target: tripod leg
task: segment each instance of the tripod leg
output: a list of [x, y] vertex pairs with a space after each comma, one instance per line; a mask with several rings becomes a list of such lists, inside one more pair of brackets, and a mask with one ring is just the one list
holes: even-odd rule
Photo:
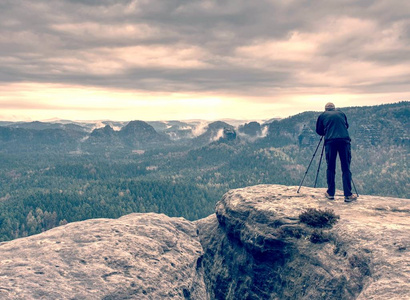
[[316, 148], [311, 160], [307, 169], [302, 179], [298, 189], [297, 192], [298, 194], [299, 192], [301, 187], [306, 176], [311, 165], [314, 158], [319, 147], [321, 142], [322, 142], [323, 136], [321, 136], [320, 140]]
[[355, 185], [353, 180], [352, 178], [352, 183], [354, 188], [357, 195], [358, 198], [359, 196], [359, 194], [358, 193]]
[[315, 181], [314, 188], [316, 188], [318, 177], [321, 165], [321, 163], [322, 159], [325, 146], [325, 144], [323, 144], [323, 145], [320, 158], [318, 167], [316, 176]]

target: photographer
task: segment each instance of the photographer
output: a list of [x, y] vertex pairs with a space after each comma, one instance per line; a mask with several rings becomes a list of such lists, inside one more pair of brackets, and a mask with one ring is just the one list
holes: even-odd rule
[[339, 110], [335, 110], [335, 104], [328, 102], [325, 107], [325, 111], [318, 117], [316, 125], [316, 131], [320, 136], [324, 136], [325, 142], [325, 149], [327, 165], [327, 181], [328, 189], [325, 195], [329, 200], [334, 200], [335, 190], [336, 158], [338, 153], [341, 164], [344, 194], [345, 198], [344, 202], [351, 202], [357, 200], [357, 196], [352, 193], [352, 176], [350, 171], [351, 153], [351, 147], [348, 129], [349, 125], [345, 114]]

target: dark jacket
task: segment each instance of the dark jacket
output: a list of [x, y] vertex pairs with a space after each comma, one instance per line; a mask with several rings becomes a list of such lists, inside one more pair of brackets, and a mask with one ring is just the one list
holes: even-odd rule
[[331, 110], [323, 112], [318, 118], [316, 125], [316, 130], [317, 134], [325, 137], [325, 142], [330, 142], [334, 140], [341, 140], [350, 141], [348, 130], [349, 125], [345, 114], [339, 110]]

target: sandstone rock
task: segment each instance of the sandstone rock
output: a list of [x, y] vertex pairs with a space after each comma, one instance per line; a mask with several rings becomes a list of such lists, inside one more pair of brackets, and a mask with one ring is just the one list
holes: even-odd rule
[[[360, 196], [357, 202], [344, 203], [342, 193], [339, 191], [335, 201], [328, 201], [323, 195], [324, 189], [303, 188], [298, 195], [296, 187], [288, 187], [275, 185], [261, 185], [229, 191], [216, 206], [216, 215], [196, 222], [200, 231], [201, 242], [205, 252], [203, 262], [206, 283], [212, 299], [410, 299], [410, 257], [409, 253], [410, 219], [410, 201], [406, 199], [366, 196]], [[338, 223], [331, 228], [313, 228], [300, 222], [299, 215], [309, 208], [324, 210], [330, 209], [340, 216]]]
[[203, 253], [194, 224], [181, 218], [170, 218], [164, 215], [154, 214], [131, 214], [116, 220], [108, 219], [97, 219], [73, 223], [50, 230], [41, 234], [0, 244], [0, 299], [191, 299], [207, 299], [201, 271], [197, 269], [197, 262]]
[[[323, 197], [324, 189], [302, 188], [301, 193], [296, 193], [297, 188], [275, 185], [261, 185], [229, 191], [216, 206], [216, 214], [193, 223], [181, 218], [172, 218], [159, 214], [131, 214], [118, 219], [98, 219], [68, 224], [37, 235], [0, 244], [0, 299], [227, 299], [410, 299], [410, 257], [409, 253], [410, 213], [410, 200], [361, 195], [357, 202], [344, 203], [342, 194], [339, 190], [334, 202]], [[325, 212], [333, 212], [340, 217], [335, 225], [315, 228], [300, 221], [300, 215], [310, 208]]]

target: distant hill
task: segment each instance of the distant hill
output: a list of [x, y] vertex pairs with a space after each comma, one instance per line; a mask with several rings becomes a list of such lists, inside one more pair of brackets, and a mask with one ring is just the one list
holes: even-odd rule
[[[317, 143], [318, 137], [315, 131], [316, 120], [321, 112], [305, 112], [283, 119], [273, 119], [266, 125], [255, 122], [244, 123], [236, 127], [222, 121], [208, 123], [194, 122], [168, 121], [147, 122], [141, 121], [132, 121], [127, 124], [120, 122], [104, 121], [105, 127], [97, 127], [90, 133], [90, 124], [70, 123], [28, 122], [6, 122], [0, 123], [0, 140], [1, 144], [0, 152], [10, 152], [17, 153], [23, 151], [46, 151], [51, 147], [54, 151], [65, 153], [73, 149], [84, 148], [90, 153], [94, 151], [122, 149], [129, 152], [137, 148], [165, 150], [170, 147], [184, 147], [188, 149], [199, 148], [218, 140], [228, 131], [237, 132], [255, 147], [283, 147], [294, 145], [301, 147], [312, 147]], [[410, 128], [409, 124], [410, 108], [410, 102], [363, 107], [349, 107], [340, 109], [347, 115], [350, 126], [349, 130], [352, 140], [352, 146], [359, 148], [397, 145], [406, 147], [410, 146]], [[262, 134], [265, 125], [268, 132]]]
[[254, 137], [260, 135], [261, 135], [262, 129], [261, 125], [257, 122], [251, 122], [239, 126], [238, 131], [247, 135]]
[[21, 122], [8, 124], [8, 127], [18, 128], [31, 129], [37, 130], [54, 129], [60, 129], [70, 131], [76, 131], [85, 132], [88, 130], [84, 127], [76, 124], [70, 123], [65, 124], [57, 123], [51, 123], [35, 121], [33, 122]]
[[224, 136], [224, 129], [228, 129], [233, 130], [234, 128], [233, 126], [225, 122], [219, 121], [218, 121], [210, 123], [206, 128], [206, 131], [197, 137], [196, 138], [195, 137], [193, 142], [195, 146], [203, 146], [211, 143], [218, 140]]
[[83, 131], [64, 129], [44, 129], [40, 130], [34, 129], [16, 128], [9, 126], [7, 127], [0, 127], [0, 152], [8, 152], [15, 153], [26, 152], [24, 153], [40, 152], [45, 154], [49, 151], [58, 152], [68, 152], [77, 147], [77, 142], [86, 135]]
[[[382, 105], [365, 107], [355, 107], [339, 108], [346, 114], [350, 126], [349, 131], [352, 141], [352, 145], [363, 146], [374, 145], [410, 145], [410, 128], [409, 124], [410, 114], [410, 102], [401, 102], [399, 103]], [[307, 145], [313, 145], [318, 142], [318, 137], [315, 131], [317, 117], [323, 112], [305, 112], [288, 118], [276, 121], [272, 121], [269, 126], [269, 133], [266, 140], [274, 146], [282, 146], [297, 143]]]
[[[38, 233], [57, 224], [101, 217], [111, 218], [134, 212], [156, 212], [195, 220], [209, 215], [222, 195], [230, 189], [260, 184], [299, 185], [320, 137], [315, 132], [315, 122], [321, 112], [305, 112], [282, 120], [274, 120], [268, 125], [250, 122], [235, 127], [226, 122], [179, 121], [159, 122], [152, 125], [147, 122], [135, 121], [120, 123], [107, 121], [67, 126], [45, 124], [38, 122], [1, 124], [0, 131], [0, 241]], [[351, 168], [354, 182], [359, 194], [410, 198], [409, 137], [410, 101], [386, 105], [341, 108], [346, 114], [350, 124], [349, 130], [352, 140], [352, 163]], [[326, 164], [323, 159], [320, 170], [318, 164], [320, 155], [317, 154], [303, 184], [312, 187], [318, 174], [318, 188], [326, 187]], [[336, 188], [341, 188], [340, 168], [337, 167]], [[43, 220], [33, 225], [32, 218]]]

